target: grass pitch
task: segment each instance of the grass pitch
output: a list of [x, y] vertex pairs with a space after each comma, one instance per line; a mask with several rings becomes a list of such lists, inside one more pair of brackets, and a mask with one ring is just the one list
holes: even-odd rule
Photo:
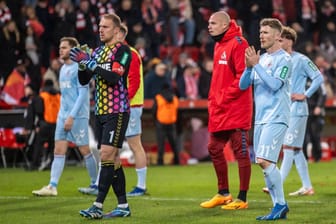
[[[169, 224], [174, 223], [179, 224], [186, 223], [190, 224], [243, 223], [261, 223], [255, 220], [256, 216], [268, 214], [272, 205], [269, 196], [263, 193], [261, 189], [264, 185], [263, 175], [258, 165], [252, 164], [252, 174], [249, 193], [248, 194], [249, 208], [245, 210], [230, 211], [222, 210], [218, 207], [211, 209], [203, 209], [198, 205], [203, 201], [213, 196], [217, 192], [215, 174], [211, 162], [188, 166], [167, 166], [161, 167], [149, 166], [147, 185], [149, 194], [145, 196], [130, 198], [128, 200], [132, 214], [131, 217], [114, 220], [87, 220], [79, 215], [79, 210], [89, 208], [96, 197], [81, 194], [77, 191], [77, 187], [88, 186], [88, 177], [86, 169], [82, 167], [66, 166], [59, 184], [57, 197], [36, 197], [31, 194], [32, 190], [38, 189], [47, 184], [49, 179], [49, 171], [39, 172], [27, 172], [22, 169], [0, 169], [0, 224], [63, 223], [71, 224], [78, 223], [95, 223]], [[290, 209], [287, 220], [280, 220], [276, 222], [296, 223], [336, 223], [335, 213], [336, 209], [336, 177], [335, 173], [336, 161], [309, 164], [310, 173], [315, 190], [315, 196], [293, 197], [286, 196]], [[237, 196], [239, 186], [237, 164], [232, 162], [229, 166], [230, 176], [230, 190], [233, 196]], [[302, 185], [294, 167], [285, 183], [285, 194], [296, 190]], [[136, 184], [136, 175], [133, 167], [125, 167], [127, 186], [127, 192]], [[111, 190], [104, 204], [104, 213], [116, 207], [116, 200]]]

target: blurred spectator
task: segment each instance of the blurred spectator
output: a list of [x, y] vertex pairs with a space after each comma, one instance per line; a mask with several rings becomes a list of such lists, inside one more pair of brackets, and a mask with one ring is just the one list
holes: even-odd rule
[[325, 122], [324, 120], [325, 112], [326, 92], [323, 83], [320, 88], [307, 100], [308, 104], [309, 114], [308, 118], [305, 138], [303, 148], [303, 152], [308, 160], [307, 146], [309, 142], [312, 144], [312, 153], [311, 151], [312, 158], [315, 162], [319, 162], [322, 156], [321, 147], [321, 136], [322, 132]]
[[25, 95], [24, 89], [25, 87], [30, 81], [28, 74], [26, 72], [26, 68], [25, 59], [21, 58], [17, 60], [16, 65], [10, 74], [4, 86], [3, 90], [1, 94], [1, 99], [3, 99], [7, 104], [14, 105], [18, 105], [21, 103], [21, 99], [23, 99]]
[[319, 48], [320, 46], [320, 51], [329, 63], [330, 62], [331, 62], [333, 58], [336, 58], [336, 50], [335, 46], [330, 38], [326, 38], [323, 42], [320, 43]]
[[12, 15], [11, 11], [7, 5], [5, 0], [0, 0], [0, 26], [1, 28], [4, 24], [12, 19]]
[[52, 39], [54, 24], [54, 8], [48, 2], [48, 0], [37, 0], [37, 3], [35, 7], [36, 16], [37, 16], [39, 22], [43, 25], [45, 31], [41, 34], [40, 38], [41, 48], [41, 65], [45, 68], [49, 67], [49, 64], [51, 55], [51, 51], [53, 47], [52, 44]]
[[98, 27], [95, 15], [94, 14], [90, 9], [90, 4], [89, 0], [80, 0], [79, 8], [76, 12], [76, 37], [79, 43], [82, 44], [87, 44], [90, 48], [94, 48], [97, 47], [98, 39], [97, 40]]
[[[191, 0], [167, 0], [169, 7], [169, 13], [170, 11], [169, 20], [169, 30], [171, 41], [171, 45], [175, 46], [188, 45], [192, 45], [194, 41], [195, 32], [196, 28], [195, 22], [193, 16], [193, 12], [191, 6]], [[183, 29], [180, 28], [183, 27]]]
[[178, 98], [173, 92], [171, 88], [168, 83], [165, 83], [160, 90], [155, 96], [154, 102], [152, 110], [155, 122], [157, 139], [158, 151], [157, 165], [164, 165], [165, 140], [167, 136], [167, 138], [173, 153], [174, 153], [173, 164], [178, 165], [179, 163], [179, 152], [177, 148], [176, 141], [176, 129], [175, 125], [177, 120], [178, 104]]
[[[120, 3], [120, 7], [117, 11], [118, 16], [120, 17], [123, 22], [127, 25], [128, 29], [129, 31], [133, 25], [139, 22], [141, 23], [142, 19], [140, 8], [136, 8], [134, 1], [130, 0], [121, 0]], [[128, 16], [131, 15], [133, 16]]]
[[27, 56], [29, 57], [34, 65], [38, 65], [40, 64], [39, 49], [38, 43], [38, 39], [34, 33], [32, 26], [28, 25], [27, 26], [26, 31], [25, 44], [25, 48]]
[[45, 29], [41, 22], [40, 22], [38, 17], [36, 15], [35, 8], [31, 6], [27, 6], [25, 9], [26, 21], [26, 26], [30, 26], [32, 29], [35, 35], [40, 38], [43, 33], [44, 33]]
[[183, 52], [179, 55], [178, 62], [172, 69], [171, 76], [171, 78], [172, 86], [175, 92], [175, 93], [178, 97], [179, 98], [186, 98], [185, 89], [185, 82], [183, 74], [184, 74], [184, 71], [187, 66], [187, 62], [189, 58], [189, 56], [187, 53]]
[[29, 78], [30, 82], [34, 89], [34, 91], [39, 92], [39, 90], [41, 86], [42, 83], [41, 68], [40, 64], [34, 65], [32, 61], [29, 57], [25, 56], [24, 58], [26, 67], [26, 72], [29, 76]]
[[146, 50], [147, 46], [146, 41], [144, 38], [140, 37], [138, 37], [135, 41], [134, 47], [139, 53], [143, 62], [146, 63], [147, 63], [149, 59], [147, 55]]
[[314, 61], [316, 65], [319, 69], [323, 75], [324, 79], [324, 89], [326, 93], [326, 97], [328, 98], [332, 98], [334, 96], [333, 87], [334, 83], [332, 83], [332, 79], [329, 73], [330, 67], [330, 65], [326, 59], [323, 55], [317, 55]]
[[144, 83], [144, 98], [147, 99], [154, 99], [156, 95], [160, 92], [164, 85], [168, 84], [170, 86], [170, 82], [167, 73], [167, 65], [162, 62], [159, 63], [154, 66], [154, 69], [150, 70], [146, 76], [145, 74]]
[[74, 7], [71, 1], [72, 0], [60, 0], [55, 6], [55, 26], [53, 30], [53, 45], [55, 46], [59, 46], [59, 41], [62, 37], [67, 36], [75, 36], [76, 12], [75, 14], [75, 12]]
[[287, 17], [285, 11], [283, 0], [272, 0], [273, 10], [272, 17], [275, 18], [279, 19], [283, 25], [287, 25]]
[[39, 96], [34, 90], [34, 88], [31, 84], [27, 84], [25, 87], [25, 97], [24, 101], [28, 104], [24, 113], [23, 135], [26, 136], [26, 143], [28, 144], [29, 150], [29, 157], [32, 163], [31, 162], [31, 167], [27, 167], [28, 169], [32, 169], [34, 167], [38, 167], [39, 165], [38, 161], [40, 160], [39, 156], [36, 156], [36, 152], [37, 148], [33, 147], [36, 139], [36, 133], [38, 130], [38, 125], [40, 120], [43, 119], [43, 104], [42, 100]]
[[198, 87], [199, 93], [200, 98], [205, 99], [209, 98], [208, 97], [209, 90], [211, 81], [213, 66], [213, 60], [209, 58], [203, 59], [201, 72], [199, 79]]
[[95, 14], [98, 19], [100, 19], [101, 16], [105, 14], [115, 13], [114, 5], [113, 4], [111, 0], [96, 0], [98, 1], [94, 4], [91, 5], [94, 7], [96, 7], [96, 14]]
[[56, 124], [57, 116], [60, 106], [60, 92], [53, 88], [53, 84], [52, 80], [45, 80], [43, 87], [40, 92], [39, 96], [41, 97], [42, 101], [42, 106], [43, 115], [40, 119], [38, 125], [38, 130], [34, 147], [35, 151], [33, 161], [33, 169], [37, 169], [37, 168], [41, 171], [48, 167], [53, 160], [53, 152], [55, 140], [54, 139]]
[[336, 43], [336, 39], [335, 41], [336, 35], [336, 8], [334, 2], [331, 0], [323, 0], [321, 5], [320, 7], [319, 18], [319, 22], [318, 26], [319, 28], [319, 42], [324, 41], [327, 39], [333, 40], [334, 42], [334, 46]]
[[317, 21], [317, 13], [316, 6], [314, 0], [301, 0], [300, 18], [299, 19], [300, 25], [302, 30], [302, 34], [303, 40], [304, 41], [312, 40], [313, 38], [314, 28]]
[[53, 81], [53, 87], [57, 90], [59, 90], [59, 72], [62, 65], [59, 59], [52, 59], [50, 65], [46, 71], [43, 75], [43, 78], [44, 82], [49, 79]]
[[147, 53], [150, 58], [155, 57], [159, 57], [159, 46], [161, 42], [161, 38], [162, 28], [161, 26], [163, 22], [163, 21], [158, 20], [161, 19], [159, 10], [154, 3], [154, 0], [143, 0], [142, 3], [141, 8], [143, 24], [143, 28], [144, 32], [148, 34], [150, 36], [151, 40], [147, 45], [148, 49]]
[[247, 38], [250, 45], [256, 46], [260, 46], [259, 35], [259, 23], [262, 18], [265, 18], [272, 17], [273, 9], [272, 0], [247, 0], [245, 4], [247, 5], [248, 9], [246, 12], [247, 16], [243, 16], [244, 20], [243, 19], [244, 26], [244, 30], [246, 30]]
[[314, 45], [314, 43], [310, 41], [306, 41], [308, 42], [305, 42], [301, 51], [309, 58], [312, 60], [314, 60], [317, 56], [318, 55], [320, 54], [318, 47]]
[[24, 4], [27, 5], [29, 5], [35, 7], [35, 6], [37, 2], [37, 0], [24, 0]]
[[330, 79], [332, 84], [333, 89], [333, 93], [336, 93], [336, 57], [332, 60], [331, 65], [328, 72], [329, 74]]
[[22, 52], [24, 52], [24, 44], [23, 39], [21, 34], [17, 28], [15, 21], [11, 20], [7, 22], [6, 22], [2, 29], [0, 33], [0, 59], [1, 57], [0, 64], [0, 72], [1, 78], [3, 83], [5, 83], [9, 74], [13, 69], [16, 65], [17, 59]]
[[189, 62], [187, 66], [184, 70], [183, 75], [185, 86], [185, 95], [187, 99], [195, 100], [199, 98], [198, 85], [199, 78], [200, 74], [200, 70], [198, 66], [195, 62], [191, 61], [193, 62]]

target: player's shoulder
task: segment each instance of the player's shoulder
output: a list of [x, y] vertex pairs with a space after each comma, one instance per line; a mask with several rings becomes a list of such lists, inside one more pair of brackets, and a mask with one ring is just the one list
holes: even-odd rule
[[283, 60], [283, 59], [287, 61], [287, 62], [291, 62], [292, 60], [292, 58], [290, 54], [284, 50], [282, 49], [281, 48], [278, 52], [278, 54], [276, 54], [279, 59], [279, 60]]

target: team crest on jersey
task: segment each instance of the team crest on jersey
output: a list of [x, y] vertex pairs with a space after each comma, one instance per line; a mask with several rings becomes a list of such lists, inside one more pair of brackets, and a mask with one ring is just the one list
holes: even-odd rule
[[221, 56], [220, 60], [217, 62], [220, 64], [222, 64], [226, 65], [227, 63], [226, 52], [224, 51]]

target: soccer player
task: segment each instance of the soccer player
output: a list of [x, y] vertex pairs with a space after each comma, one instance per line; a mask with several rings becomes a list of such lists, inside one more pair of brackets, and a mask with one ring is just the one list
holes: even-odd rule
[[[249, 187], [251, 172], [251, 166], [249, 148], [249, 136], [248, 132], [251, 127], [252, 117], [252, 90], [249, 86], [244, 90], [239, 89], [239, 80], [245, 68], [245, 61], [244, 54], [248, 44], [242, 35], [241, 28], [237, 25], [235, 21], [230, 19], [229, 15], [222, 10], [211, 15], [208, 27], [210, 35], [215, 41], [213, 74], [208, 97], [209, 105], [209, 123], [208, 127], [210, 134], [210, 138], [208, 146], [208, 150], [216, 172], [217, 178], [218, 192], [213, 198], [200, 204], [202, 208], [211, 208], [221, 205], [223, 209], [234, 210], [248, 208], [247, 193]], [[238, 162], [240, 186], [237, 199], [233, 200], [229, 190], [228, 170], [227, 161], [223, 152], [224, 146], [230, 142], [235, 158]]]
[[290, 110], [290, 78], [292, 66], [291, 57], [285, 50], [281, 49], [280, 41], [282, 28], [282, 23], [277, 19], [271, 18], [267, 18], [260, 21], [260, 39], [261, 47], [267, 51], [260, 57], [260, 51], [257, 52], [253, 46], [248, 47], [245, 52], [246, 68], [240, 80], [239, 87], [244, 90], [254, 83], [255, 118], [254, 129], [254, 148], [256, 157], [256, 161], [263, 170], [265, 181], [270, 193], [274, 206], [269, 214], [257, 217], [257, 220], [271, 220], [284, 219], [289, 209], [284, 197], [283, 184], [280, 172], [276, 165], [289, 122]]
[[87, 84], [93, 76], [95, 83], [95, 105], [96, 127], [96, 134], [98, 141], [98, 149], [100, 149], [101, 160], [98, 189], [98, 194], [95, 201], [91, 207], [84, 210], [80, 210], [80, 215], [92, 219], [103, 219], [103, 205], [111, 185], [118, 201], [118, 206], [109, 213], [104, 214], [104, 218], [126, 217], [131, 215], [126, 196], [125, 175], [120, 163], [119, 150], [122, 146], [128, 124], [130, 111], [130, 106], [127, 87], [127, 76], [131, 60], [131, 52], [129, 47], [119, 42], [118, 37], [120, 30], [121, 22], [119, 17], [115, 14], [103, 14], [99, 24], [99, 33], [100, 39], [103, 44], [95, 50], [92, 54], [79, 48], [75, 48], [71, 49], [71, 58], [80, 64], [79, 79], [82, 84]]
[[[144, 92], [143, 87], [143, 70], [142, 59], [137, 50], [130, 46], [132, 58], [128, 75], [128, 90], [130, 101], [131, 108], [130, 109], [130, 120], [126, 132], [126, 138], [129, 145], [135, 157], [135, 167], [137, 175], [137, 184], [132, 191], [127, 193], [127, 196], [143, 196], [146, 192], [147, 163], [146, 154], [141, 142], [141, 118], [143, 107]], [[120, 32], [118, 35], [120, 42], [124, 42], [128, 32], [127, 28], [128, 27], [121, 23]], [[89, 187], [90, 188], [79, 188], [79, 192], [86, 194], [97, 195], [99, 191], [93, 191], [93, 189]], [[98, 186], [99, 177], [96, 182]]]
[[[313, 195], [314, 191], [310, 180], [307, 162], [302, 149], [305, 135], [307, 120], [309, 113], [306, 99], [312, 96], [318, 89], [323, 82], [323, 77], [320, 71], [308, 57], [293, 50], [293, 45], [295, 44], [297, 36], [296, 31], [289, 27], [284, 27], [282, 31], [280, 42], [283, 49], [287, 51], [291, 56], [293, 65], [293, 69], [291, 79], [291, 101], [291, 113], [290, 120], [283, 147], [283, 158], [280, 170], [281, 176], [284, 182], [294, 162], [302, 183], [302, 187], [298, 190], [289, 194], [290, 196], [309, 195]], [[307, 81], [308, 77], [311, 81], [311, 85], [306, 90]]]
[[[129, 145], [135, 157], [135, 168], [137, 175], [137, 185], [133, 189], [133, 190], [127, 193], [127, 196], [140, 196], [146, 193], [147, 162], [146, 154], [141, 141], [141, 118], [143, 109], [144, 97], [143, 72], [143, 66], [141, 57], [137, 51], [137, 50], [130, 46], [132, 58], [128, 75], [128, 91], [130, 102], [130, 118], [126, 132], [126, 138]], [[121, 23], [119, 38], [120, 38], [120, 42], [124, 42], [128, 32], [127, 26]]]
[[70, 49], [79, 45], [77, 40], [72, 37], [63, 37], [60, 41], [59, 51], [60, 57], [64, 62], [63, 66], [61, 67], [59, 80], [61, 96], [61, 103], [56, 125], [55, 138], [54, 159], [52, 163], [49, 185], [42, 188], [43, 189], [31, 191], [33, 194], [39, 196], [56, 196], [58, 183], [64, 168], [66, 156], [65, 155], [67, 151], [69, 142], [75, 143], [78, 147], [85, 160], [86, 166], [91, 179], [91, 188], [97, 188], [94, 184], [97, 177], [97, 164], [94, 156], [91, 152], [89, 146], [89, 137], [88, 133], [89, 127], [89, 85], [80, 85], [78, 78], [78, 64], [73, 62], [70, 58]]

